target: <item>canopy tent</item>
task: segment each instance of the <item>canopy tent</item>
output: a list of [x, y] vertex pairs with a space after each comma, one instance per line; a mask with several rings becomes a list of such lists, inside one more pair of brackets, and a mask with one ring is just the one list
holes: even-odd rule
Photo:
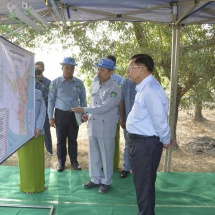
[[[67, 21], [74, 22], [83, 22], [83, 24], [94, 22], [107, 20], [112, 21], [137, 21], [158, 23], [167, 24], [172, 27], [172, 45], [171, 68], [170, 110], [169, 115], [169, 120], [171, 131], [171, 139], [176, 139], [173, 135], [174, 132], [176, 99], [177, 90], [178, 70], [180, 38], [180, 26], [194, 24], [215, 24], [215, 0], [210, 1], [206, 0], [83, 0], [79, 1], [75, 0], [30, 0], [26, 1], [14, 0], [0, 0], [0, 27], [8, 24], [23, 23], [28, 25], [38, 31], [42, 31], [43, 30], [42, 26], [46, 28], [50, 27], [49, 22], [55, 22], [60, 27], [66, 24]], [[171, 161], [171, 149], [168, 149], [166, 155], [164, 171], [170, 171]], [[34, 22], [38, 21], [43, 25], [39, 25]]]
[[32, 8], [42, 16], [46, 22], [63, 21], [79, 22], [86, 21], [90, 22], [106, 20], [127, 21], [143, 21], [159, 23], [170, 23], [175, 25], [180, 24], [191, 24], [202, 23], [213, 24], [215, 21], [215, 1], [199, 0], [83, 0], [79, 1], [73, 0], [27, 0], [23, 1], [19, 0], [0, 0], [0, 19], [2, 24], [7, 23], [7, 24], [16, 22], [8, 17], [11, 6], [13, 4], [23, 11], [28, 8], [25, 3], [29, 3], [29, 7]]

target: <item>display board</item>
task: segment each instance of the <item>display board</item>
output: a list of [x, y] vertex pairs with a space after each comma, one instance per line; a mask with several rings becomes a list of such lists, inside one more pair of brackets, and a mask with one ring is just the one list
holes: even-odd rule
[[34, 90], [35, 86], [34, 79], [34, 54], [15, 45], [8, 41], [2, 37], [0, 37], [0, 164], [31, 138], [34, 136], [35, 119], [34, 112], [35, 105], [34, 104]]

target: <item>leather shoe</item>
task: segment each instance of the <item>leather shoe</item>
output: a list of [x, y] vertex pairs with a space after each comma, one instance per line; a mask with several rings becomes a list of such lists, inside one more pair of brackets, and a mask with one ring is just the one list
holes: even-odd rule
[[102, 184], [101, 185], [99, 188], [98, 192], [103, 194], [108, 192], [110, 188], [110, 185]]
[[58, 172], [62, 172], [65, 168], [65, 166], [61, 164], [58, 164], [57, 169]]
[[91, 181], [89, 181], [89, 182], [83, 185], [85, 189], [90, 189], [96, 187], [98, 187], [102, 184], [96, 184]]
[[77, 162], [73, 162], [72, 165], [73, 166], [75, 170], [81, 170], [81, 168], [78, 162], [76, 161]]
[[122, 172], [121, 170], [120, 177], [122, 178], [126, 178], [130, 172], [131, 171], [127, 171], [123, 170]]

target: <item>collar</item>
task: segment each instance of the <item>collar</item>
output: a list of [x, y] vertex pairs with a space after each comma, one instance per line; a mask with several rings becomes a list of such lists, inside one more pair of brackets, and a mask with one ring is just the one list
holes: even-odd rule
[[[112, 79], [111, 78], [104, 83], [102, 84], [99, 83], [99, 86], [109, 86], [111, 83], [112, 82]], [[98, 81], [98, 82], [100, 82]]]
[[146, 78], [141, 81], [141, 83], [136, 86], [136, 90], [137, 92], [141, 92], [143, 89], [147, 84], [148, 83], [153, 79], [153, 77], [151, 73], [150, 75], [146, 77]]
[[[60, 83], [66, 82], [67, 81], [68, 82], [64, 77], [65, 76], [61, 76], [60, 78], [59, 76]], [[73, 76], [72, 80], [70, 82], [74, 82], [72, 81], [76, 82], [77, 81], [76, 77]]]

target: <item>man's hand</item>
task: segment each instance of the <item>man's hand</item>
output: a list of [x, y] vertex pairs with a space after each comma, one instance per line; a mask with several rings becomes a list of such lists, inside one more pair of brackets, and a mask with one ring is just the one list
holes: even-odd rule
[[72, 111], [76, 113], [80, 113], [78, 114], [83, 113], [84, 113], [84, 108], [80, 107], [75, 107], [77, 108], [71, 108]]
[[174, 141], [172, 139], [169, 144], [163, 144], [163, 148], [166, 149], [170, 148], [174, 143]]
[[88, 115], [82, 115], [82, 122], [86, 122], [88, 119]]
[[49, 119], [49, 122], [50, 126], [55, 128], [55, 119]]
[[120, 122], [121, 128], [125, 129], [126, 128], [126, 124], [125, 120], [121, 119]]
[[35, 134], [34, 138], [38, 138], [40, 136], [41, 130], [37, 129], [35, 130]]

